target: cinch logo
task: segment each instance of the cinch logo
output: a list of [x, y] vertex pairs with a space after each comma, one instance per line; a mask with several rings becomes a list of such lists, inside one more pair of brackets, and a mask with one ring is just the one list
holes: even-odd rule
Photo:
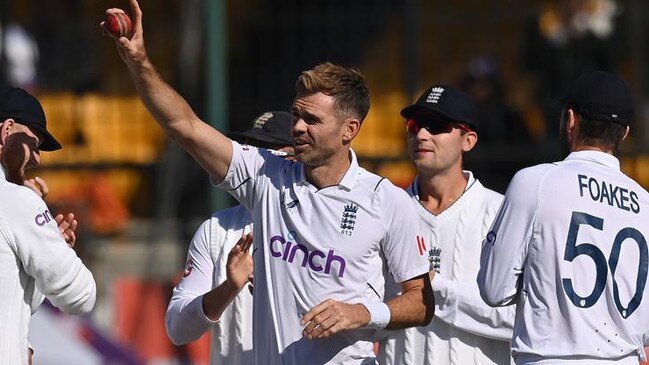
[[36, 215], [34, 219], [35, 223], [39, 226], [43, 226], [44, 225], [52, 220], [52, 216], [48, 209], [43, 212], [43, 213]]
[[331, 274], [333, 264], [337, 262], [338, 269], [336, 275], [343, 278], [345, 269], [346, 263], [344, 258], [335, 254], [334, 250], [330, 249], [326, 255], [323, 251], [315, 250], [310, 253], [307, 247], [296, 242], [287, 241], [284, 237], [278, 235], [271, 237], [269, 244], [270, 252], [273, 257], [280, 258], [286, 262], [293, 263], [296, 258], [297, 251], [300, 251], [301, 260], [300, 265], [305, 268], [308, 265], [311, 270], [318, 272], [324, 271], [325, 274]]

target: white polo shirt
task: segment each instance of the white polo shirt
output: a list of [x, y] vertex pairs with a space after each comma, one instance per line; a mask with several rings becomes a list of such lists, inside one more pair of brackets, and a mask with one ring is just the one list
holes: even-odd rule
[[253, 363], [252, 350], [252, 309], [253, 297], [247, 287], [240, 291], [221, 315], [218, 321], [212, 321], [205, 314], [203, 307], [203, 295], [220, 285], [227, 279], [227, 261], [229, 253], [243, 235], [251, 231], [252, 218], [246, 208], [240, 205], [216, 212], [198, 228], [189, 245], [187, 260], [182, 279], [174, 290], [166, 312], [166, 324], [167, 334], [174, 344], [178, 345], [195, 341], [211, 328], [211, 347], [210, 364], [247, 365]]
[[375, 363], [372, 339], [373, 331], [368, 329], [342, 332], [324, 340], [309, 340], [302, 337], [301, 317], [314, 306], [329, 298], [348, 303], [356, 303], [384, 301], [383, 258], [397, 283], [428, 273], [427, 253], [419, 249], [416, 238], [420, 229], [419, 220], [405, 191], [392, 185], [389, 181], [367, 171], [358, 165], [355, 154], [351, 151], [351, 165], [339, 184], [319, 189], [306, 181], [303, 163], [281, 159], [264, 150], [233, 143], [233, 157], [226, 177], [219, 186], [228, 191], [253, 213], [253, 221], [255, 277], [253, 350], [256, 364], [371, 364]]
[[[420, 216], [424, 233], [420, 240], [427, 251], [431, 269], [437, 272], [431, 284], [435, 298], [435, 316], [427, 327], [410, 328], [403, 331], [387, 331], [389, 337], [380, 342], [378, 358], [381, 365], [463, 365], [467, 364], [502, 365], [511, 363], [510, 348], [516, 306], [493, 308], [484, 303], [480, 296], [476, 280], [480, 264], [480, 246], [496, 216], [503, 198], [501, 194], [486, 188], [468, 171], [463, 171], [467, 181], [465, 192], [450, 206], [435, 216], [420, 202], [419, 175], [406, 191], [411, 197], [413, 206]], [[386, 280], [386, 297], [390, 298], [394, 289], [389, 276]]]
[[649, 194], [638, 184], [620, 171], [619, 162], [613, 155], [592, 151], [572, 152], [564, 161], [551, 164], [542, 164], [519, 171], [510, 183], [502, 206], [483, 244], [478, 282], [482, 297], [489, 304], [498, 306], [518, 303], [511, 351], [517, 364], [637, 364], [639, 359], [645, 360], [644, 346], [649, 345], [649, 294], [647, 285], [649, 255], [646, 241], [649, 236]]
[[67, 313], [74, 314], [87, 313], [93, 308], [96, 297], [96, 285], [91, 273], [64, 240], [50, 211], [44, 201], [28, 188], [11, 183], [6, 180], [4, 169], [0, 166], [0, 364], [27, 364], [28, 333], [31, 316], [41, 303], [45, 294], [51, 303]]

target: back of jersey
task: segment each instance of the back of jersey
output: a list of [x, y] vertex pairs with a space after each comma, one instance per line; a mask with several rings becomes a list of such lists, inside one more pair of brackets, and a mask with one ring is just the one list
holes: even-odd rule
[[567, 159], [544, 169], [544, 173], [539, 175], [537, 209], [524, 272], [521, 302], [519, 310], [523, 311], [524, 326], [517, 325], [514, 336], [515, 351], [532, 362], [540, 355], [546, 359], [600, 359], [637, 360], [643, 350], [649, 329], [649, 299], [647, 293], [647, 282], [649, 258], [647, 243], [649, 235], [649, 194], [639, 185], [619, 170], [619, 162], [613, 156], [599, 152], [580, 152], [571, 154]]

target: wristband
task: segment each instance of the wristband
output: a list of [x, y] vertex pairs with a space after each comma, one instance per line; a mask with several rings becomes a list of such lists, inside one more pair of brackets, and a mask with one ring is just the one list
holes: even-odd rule
[[370, 302], [368, 303], [362, 303], [368, 311], [370, 315], [370, 320], [366, 327], [378, 329], [382, 329], [386, 327], [390, 322], [391, 314], [389, 307], [383, 302]]

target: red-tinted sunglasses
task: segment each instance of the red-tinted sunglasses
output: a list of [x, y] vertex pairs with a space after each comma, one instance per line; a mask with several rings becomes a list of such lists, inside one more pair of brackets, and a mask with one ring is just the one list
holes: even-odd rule
[[456, 122], [450, 121], [439, 121], [431, 122], [423, 121], [423, 122], [412, 118], [408, 118], [405, 123], [406, 129], [408, 133], [414, 135], [418, 134], [421, 129], [426, 129], [427, 133], [433, 134], [450, 133], [453, 128], [458, 128], [469, 132], [473, 130], [467, 125], [463, 123]]

